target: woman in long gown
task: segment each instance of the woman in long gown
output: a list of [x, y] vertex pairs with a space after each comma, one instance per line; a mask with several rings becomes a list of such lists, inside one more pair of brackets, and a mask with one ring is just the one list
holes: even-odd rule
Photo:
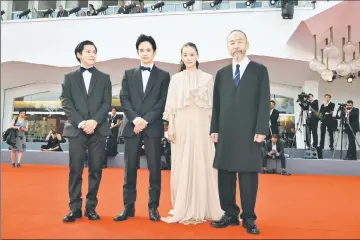
[[209, 134], [210, 124], [212, 109], [212, 102], [214, 81], [212, 76], [198, 69], [198, 51], [196, 45], [192, 43], [186, 43], [181, 50], [182, 60], [180, 72], [172, 76], [169, 87], [165, 110], [163, 119], [169, 121], [168, 135], [171, 145], [171, 200], [173, 209], [169, 211], [170, 216], [161, 219], [168, 223], [172, 223], [195, 224], [204, 222], [207, 220], [219, 220], [223, 213], [220, 204], [218, 192], [217, 174], [217, 170], [212, 167], [215, 151], [214, 145], [211, 140]]

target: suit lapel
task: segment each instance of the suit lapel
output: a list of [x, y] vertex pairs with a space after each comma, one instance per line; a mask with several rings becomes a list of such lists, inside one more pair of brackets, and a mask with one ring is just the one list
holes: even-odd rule
[[75, 77], [76, 82], [81, 91], [85, 98], [87, 98], [87, 94], [85, 85], [82, 73], [81, 72], [79, 68], [76, 72]]
[[95, 87], [96, 84], [98, 80], [98, 74], [97, 69], [94, 69], [92, 74], [91, 76], [89, 88], [88, 93], [87, 95], [90, 96]]
[[158, 72], [157, 70], [158, 70], [155, 65], [154, 65], [150, 74], [147, 84], [146, 89], [144, 94], [144, 98], [146, 98], [146, 97], [149, 93], [154, 85], [156, 81]]
[[135, 69], [134, 73], [135, 77], [135, 81], [136, 81], [137, 88], [142, 99], [144, 95], [143, 87], [142, 74], [140, 68], [140, 67], [136, 69]]

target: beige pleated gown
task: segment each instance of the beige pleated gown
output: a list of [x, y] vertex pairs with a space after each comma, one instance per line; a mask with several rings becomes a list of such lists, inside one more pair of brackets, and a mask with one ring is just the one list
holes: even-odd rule
[[169, 121], [168, 134], [174, 133], [175, 137], [175, 144], [171, 144], [171, 200], [173, 209], [169, 211], [170, 216], [161, 219], [169, 223], [195, 224], [204, 222], [207, 220], [219, 220], [223, 213], [220, 204], [218, 192], [217, 170], [212, 167], [214, 158], [215, 151], [214, 144], [211, 140], [209, 134], [212, 106], [213, 91], [214, 81], [212, 76], [200, 70], [192, 71], [185, 70], [174, 75], [170, 82], [166, 105], [164, 115], [164, 119]]

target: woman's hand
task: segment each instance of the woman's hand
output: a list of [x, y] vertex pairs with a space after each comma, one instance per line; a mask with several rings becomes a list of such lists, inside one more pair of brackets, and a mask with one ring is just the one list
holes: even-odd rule
[[174, 134], [170, 134], [168, 135], [168, 139], [171, 143], [175, 143], [175, 138]]

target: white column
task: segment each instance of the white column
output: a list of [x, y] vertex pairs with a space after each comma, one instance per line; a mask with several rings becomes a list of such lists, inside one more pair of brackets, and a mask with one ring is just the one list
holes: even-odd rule
[[[297, 148], [300, 149], [304, 149], [305, 147], [305, 141], [304, 143], [305, 137], [305, 127], [302, 126], [306, 123], [305, 113], [307, 112], [303, 112], [304, 114], [303, 118], [302, 123], [299, 123], [300, 119], [301, 108], [299, 106], [298, 109], [299, 116], [297, 116], [296, 125], [297, 123], [298, 128], [296, 129], [297, 131], [296, 137], [297, 141]], [[318, 99], [319, 91], [319, 81], [317, 80], [306, 80], [303, 85], [302, 87], [302, 91], [308, 94], [310, 93], [314, 95], [313, 99]], [[320, 141], [320, 135], [318, 130], [318, 141]], [[295, 104], [298, 105], [298, 104], [299, 103]], [[312, 135], [311, 138], [312, 140]]]
[[13, 4], [13, 1], [1, 1], [1, 10], [5, 11], [5, 13], [6, 14], [2, 15], [2, 19], [5, 20], [11, 20]]

